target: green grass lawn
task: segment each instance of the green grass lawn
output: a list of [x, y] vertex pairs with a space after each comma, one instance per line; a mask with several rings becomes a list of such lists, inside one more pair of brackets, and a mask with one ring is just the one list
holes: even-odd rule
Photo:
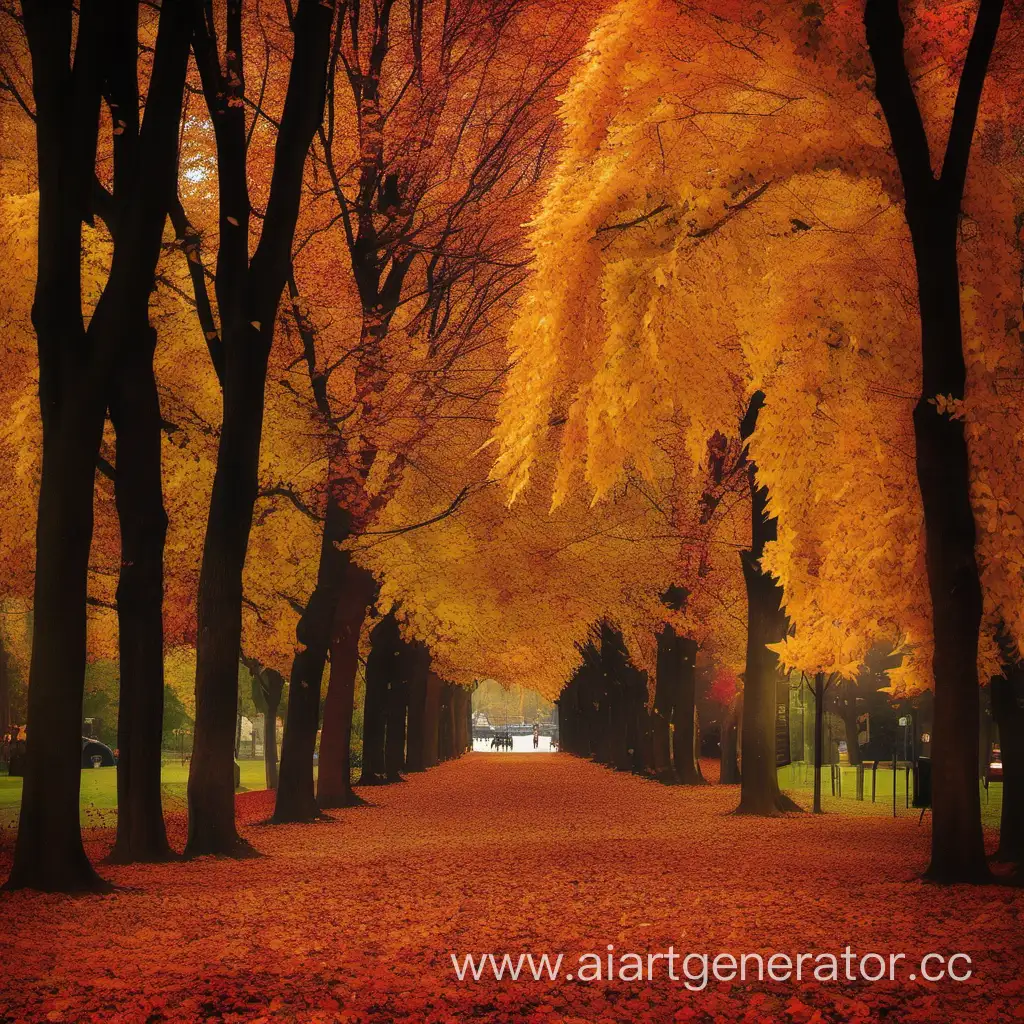
[[[114, 825], [116, 812], [116, 767], [82, 769], [81, 794], [82, 825]], [[176, 759], [165, 761], [162, 767], [162, 784], [165, 807], [181, 807], [185, 803], [189, 766]], [[8, 823], [16, 819], [21, 800], [22, 778], [0, 775], [0, 822]], [[237, 792], [265, 789], [265, 767], [262, 759], [240, 759], [239, 763], [241, 784]]]
[[[856, 767], [840, 766], [837, 776], [837, 792], [833, 798], [830, 771], [827, 765], [821, 769], [821, 789], [827, 809], [841, 810], [852, 802], [857, 804]], [[799, 761], [778, 770], [779, 784], [783, 790], [797, 791], [803, 796], [813, 791], [813, 767]], [[1002, 783], [994, 782], [986, 789], [981, 787], [981, 806], [983, 825], [995, 829], [999, 827], [1002, 802]], [[875, 783], [874, 809], [891, 814], [893, 807], [893, 769], [879, 767]], [[920, 810], [913, 807], [913, 778], [911, 773], [910, 786], [910, 808], [907, 807], [906, 772], [899, 770], [896, 779], [896, 815], [920, 815]], [[864, 804], [872, 804], [872, 773], [867, 769], [864, 774]]]
[[[857, 808], [856, 791], [856, 768], [846, 766], [841, 769], [841, 793], [833, 797], [828, 766], [822, 768], [822, 791], [826, 809], [836, 812], [859, 810], [892, 814], [892, 769], [878, 768], [874, 806], [870, 808], [871, 800], [871, 772], [865, 772], [864, 802]], [[81, 804], [83, 825], [114, 826], [116, 811], [116, 768], [82, 769]], [[166, 759], [161, 770], [165, 807], [179, 809], [185, 804], [189, 766], [176, 759]], [[22, 778], [0, 775], [0, 824], [9, 824], [16, 820], [21, 798]], [[813, 790], [813, 769], [801, 762], [779, 769], [779, 785], [785, 790], [798, 791], [802, 797]], [[988, 827], [998, 828], [1001, 809], [1002, 783], [994, 783], [981, 791], [983, 823]], [[240, 759], [241, 784], [237, 792], [265, 789], [265, 767], [262, 759]], [[907, 806], [904, 771], [897, 772], [896, 810], [898, 815], [920, 815], [920, 811]]]

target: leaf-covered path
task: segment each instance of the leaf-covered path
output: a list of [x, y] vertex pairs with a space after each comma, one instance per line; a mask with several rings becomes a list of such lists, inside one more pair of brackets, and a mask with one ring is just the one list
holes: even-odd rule
[[[928, 833], [911, 814], [895, 821], [881, 813], [763, 820], [730, 816], [737, 795], [733, 787], [670, 788], [561, 755], [471, 755], [389, 787], [362, 791], [373, 805], [337, 813], [335, 822], [275, 828], [255, 823], [269, 811], [268, 793], [239, 797], [244, 833], [266, 856], [254, 861], [211, 860], [104, 870], [122, 889], [111, 896], [78, 898], [22, 893], [2, 896], [0, 1020], [105, 1021], [561, 1021], [889, 1021], [1014, 1020], [1024, 995], [1024, 893], [1000, 887], [941, 889], [916, 880], [926, 862]], [[565, 953], [564, 974], [582, 952], [605, 952], [610, 943], [620, 952], [817, 952], [905, 953], [908, 963], [926, 952], [969, 953], [975, 977], [967, 984], [910, 982], [873, 984], [714, 983], [698, 994], [666, 979], [663, 964], [653, 982], [457, 982], [450, 954]], [[100, 856], [111, 835], [97, 831], [90, 836], [90, 854]]]

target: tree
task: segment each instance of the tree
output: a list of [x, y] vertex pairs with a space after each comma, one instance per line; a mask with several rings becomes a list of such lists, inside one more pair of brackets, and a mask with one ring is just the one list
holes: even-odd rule
[[251, 689], [253, 702], [256, 708], [263, 717], [264, 723], [264, 757], [266, 772], [266, 789], [275, 791], [278, 787], [277, 728], [278, 709], [284, 689], [284, 680], [280, 673], [273, 669], [262, 665], [254, 659], [243, 658], [242, 660], [251, 675], [252, 683]]
[[904, 30], [898, 0], [867, 0], [864, 16], [868, 47], [875, 70], [875, 92], [888, 125], [905, 193], [904, 211], [914, 247], [921, 326], [922, 379], [920, 397], [914, 411], [917, 474], [924, 512], [929, 589], [934, 620], [935, 649], [933, 667], [935, 681], [933, 834], [929, 878], [945, 882], [987, 880], [977, 779], [979, 708], [977, 659], [982, 612], [982, 591], [975, 549], [976, 528], [971, 499], [971, 474], [964, 424], [957, 411], [966, 394], [957, 234], [973, 138], [987, 70], [1002, 16], [1003, 0], [982, 0], [964, 64], [939, 175], [933, 173], [928, 140], [904, 57]]
[[79, 829], [80, 725], [85, 662], [85, 593], [92, 524], [93, 473], [104, 419], [103, 378], [87, 348], [81, 304], [80, 236], [83, 207], [92, 172], [91, 140], [98, 114], [98, 93], [90, 43], [99, 29], [99, 12], [89, 8], [79, 32], [72, 65], [72, 4], [39, 4], [26, 4], [23, 17], [31, 55], [36, 118], [39, 189], [38, 265], [32, 318], [38, 340], [40, 409], [43, 423], [43, 471], [37, 521], [33, 640], [27, 716], [35, 735], [28, 748], [15, 860], [8, 886], [68, 891], [104, 889], [83, 851]]
[[[774, 623], [773, 653], [792, 644], [829, 647], [828, 664], [807, 668], [855, 672], [866, 646], [882, 639], [909, 651], [895, 686], [930, 685], [929, 657], [933, 641], [910, 408], [904, 397], [921, 368], [910, 339], [916, 327], [894, 303], [893, 279], [904, 280], [902, 190], [863, 87], [871, 80], [860, 29], [849, 8], [754, 11], [740, 3], [723, 17], [699, 7], [623, 3], [602, 19], [591, 41], [591, 61], [572, 83], [564, 110], [568, 141], [532, 234], [538, 269], [513, 337], [514, 361], [506, 384], [496, 474], [508, 480], [513, 497], [524, 487], [555, 401], [570, 403], [563, 462], [584, 469], [584, 480], [599, 497], [632, 469], [648, 481], [660, 471], [652, 459], [670, 416], [685, 419], [691, 472], [702, 466], [706, 441], [717, 432], [731, 438], [752, 394], [766, 395], [747, 446], [778, 539], [764, 538], [758, 564], [781, 583], [789, 631]], [[965, 271], [977, 292], [965, 298], [985, 340], [971, 345], [973, 476], [975, 506], [991, 525], [983, 539], [986, 595], [992, 607], [1016, 616], [1015, 527], [1003, 518], [1017, 461], [1015, 412], [1000, 394], [993, 366], [1017, 372], [1002, 317], [1019, 320], [1019, 301], [1010, 304], [1009, 192], [991, 166], [980, 165], [970, 210], [985, 226]], [[986, 125], [991, 153], [1008, 160], [1008, 111], [997, 106]], [[938, 41], [950, 77], [959, 59], [959, 39], [924, 24], [925, 38]], [[945, 79], [928, 109], [932, 121], [949, 112]], [[643, 61], [632, 60], [639, 34], [646, 40]], [[569, 279], [559, 272], [567, 260], [580, 270]], [[855, 578], [858, 600], [844, 610]], [[991, 637], [979, 657], [992, 662]], [[685, 61], [671, 40], [685, 40]]]
[[[92, 219], [100, 91], [122, 100], [125, 79], [134, 77], [136, 17], [131, 5], [82, 10], [71, 66], [71, 7], [42, 12], [31, 4], [23, 19], [32, 59], [40, 175], [40, 256], [35, 319], [40, 342], [41, 402], [44, 427], [44, 479], [40, 491], [33, 666], [39, 685], [30, 685], [30, 714], [35, 742], [29, 744], [21, 827], [10, 885], [65, 889], [102, 887], [73, 836], [78, 830], [78, 742], [84, 660], [87, 563], [93, 526], [92, 489], [107, 403], [120, 435], [131, 422], [133, 441], [123, 446], [118, 502], [122, 520], [122, 681], [124, 698], [118, 737], [125, 754], [118, 780], [121, 809], [115, 859], [163, 859], [168, 853], [160, 800], [159, 779], [162, 703], [162, 550], [164, 522], [159, 483], [159, 413], [152, 379], [152, 333], [148, 321], [148, 303], [174, 167], [189, 37], [182, 5], [170, 2], [162, 9], [146, 116], [130, 169], [125, 168], [125, 145], [117, 146], [118, 224], [110, 273], [86, 332], [82, 319], [80, 221]], [[53, 570], [66, 575], [54, 598], [47, 578]], [[56, 497], [65, 526], [59, 527], [49, 506]], [[46, 632], [59, 622], [60, 639]], [[53, 685], [70, 687], [61, 698]], [[48, 644], [68, 653], [42, 651]], [[65, 677], [54, 685], [53, 671]]]
[[[180, 124], [191, 25], [184, 0], [173, 0], [162, 7], [145, 115], [136, 141], [131, 120], [137, 106], [137, 13], [131, 4], [117, 4], [108, 75], [109, 101], [120, 133], [115, 133], [113, 211], [114, 250], [109, 279], [89, 325], [108, 346], [123, 352], [109, 392], [108, 405], [116, 436], [115, 498], [121, 537], [121, 566], [117, 592], [120, 692], [118, 715], [118, 826], [112, 859], [121, 862], [164, 860], [171, 856], [163, 818], [160, 782], [164, 700], [163, 555], [167, 518], [163, 504], [161, 474], [161, 416], [153, 363], [156, 335], [148, 316], [164, 223], [175, 189]], [[130, 119], [122, 123], [122, 109]]]
[[[333, 1], [300, 0], [293, 20], [294, 50], [276, 147], [269, 197], [260, 238], [250, 261], [248, 253], [249, 207], [242, 69], [242, 5], [234, 0], [228, 6], [225, 59], [222, 64], [212, 20], [196, 19], [193, 45], [216, 138], [220, 200], [220, 246], [215, 284], [223, 328], [218, 355], [223, 388], [223, 417], [199, 582], [195, 741], [188, 786], [189, 828], [186, 855], [214, 854], [245, 855], [249, 850], [235, 829], [231, 737], [237, 693], [237, 666], [241, 636], [242, 576], [257, 493], [266, 372], [279, 300], [287, 280], [306, 155], [323, 113]], [[299, 687], [292, 687], [288, 704], [301, 700]]]
[[[534, 190], [546, 163], [553, 102], [578, 35], [579, 15], [553, 4], [547, 15], [559, 29], [538, 39], [525, 28], [535, 12], [517, 0], [462, 0], [454, 5], [347, 5], [337, 25], [325, 122], [318, 131], [302, 238], [296, 246], [290, 290], [301, 359], [324, 442], [326, 479], [317, 499], [326, 506], [316, 585], [299, 621], [292, 688], [311, 696], [307, 706], [291, 708], [282, 760], [282, 774], [292, 772], [291, 735], [295, 735], [296, 772], [311, 776], [311, 752], [317, 724], [314, 701], [329, 646], [332, 661], [325, 707], [340, 724], [354, 684], [339, 668], [356, 665], [357, 607], [367, 608], [362, 570], [350, 561], [343, 547], [369, 530], [407, 468], [417, 465], [413, 447], [437, 420], [473, 415], [499, 372], [478, 357], [490, 339], [492, 323], [510, 307], [526, 268], [518, 251], [520, 202]], [[322, 807], [352, 800], [348, 778], [341, 779], [340, 731], [325, 720], [326, 763], [321, 759]], [[317, 325], [316, 306], [350, 305], [354, 289], [359, 330], [355, 340]], [[352, 279], [338, 278], [339, 296], [328, 292], [320, 267], [336, 265], [341, 249]], [[289, 806], [282, 787], [279, 820], [301, 820], [315, 811], [310, 799]], [[316, 288], [298, 288], [303, 278], [316, 280]]]
[[351, 782], [351, 737], [353, 725], [354, 695], [359, 656], [359, 636], [367, 608], [373, 597], [375, 586], [372, 576], [363, 570], [354, 568], [346, 575], [349, 584], [336, 606], [330, 651], [330, 679], [324, 705], [317, 786], [317, 803], [320, 808], [351, 806], [362, 802], [353, 792]]

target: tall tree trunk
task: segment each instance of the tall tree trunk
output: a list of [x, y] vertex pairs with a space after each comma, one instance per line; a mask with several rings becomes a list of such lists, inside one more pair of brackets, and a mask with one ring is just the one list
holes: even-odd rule
[[978, 784], [979, 686], [977, 659], [982, 599], [975, 549], [975, 523], [970, 498], [970, 465], [963, 420], [938, 409], [937, 395], [957, 403], [965, 397], [966, 374], [962, 338], [957, 242], [959, 218], [978, 108], [1004, 5], [1001, 0], [982, 0], [963, 67], [940, 176], [934, 175], [928, 141], [903, 53], [904, 29], [897, 0], [867, 0], [864, 17], [868, 47], [876, 75], [875, 92], [887, 123], [904, 188], [905, 214], [915, 253], [921, 326], [922, 392], [913, 414], [917, 472], [925, 520], [926, 560], [934, 628], [933, 814], [932, 857], [927, 876], [939, 882], [987, 881]]
[[[787, 621], [781, 606], [782, 590], [773, 577], [761, 568], [760, 561], [766, 544], [776, 539], [777, 523], [767, 512], [767, 488], [758, 486], [755, 465], [751, 461], [748, 467], [752, 512], [751, 549], [741, 553], [748, 603], [748, 624], [745, 675], [744, 679], [741, 794], [736, 813], [772, 816], [799, 807], [781, 792], [778, 785], [776, 761], [776, 703], [777, 657], [765, 645], [781, 641], [786, 635]], [[761, 391], [752, 397], [741, 427], [741, 436], [745, 441], [752, 433], [765, 398]]]
[[122, 373], [110, 402], [111, 418], [117, 432], [115, 497], [121, 525], [121, 570], [117, 592], [120, 685], [117, 776], [118, 806], [117, 833], [111, 859], [120, 862], [167, 860], [171, 853], [164, 824], [161, 796], [161, 762], [164, 686], [163, 659], [163, 552], [167, 521], [162, 502], [159, 404], [152, 368], [152, 353], [138, 352], [127, 358], [141, 362], [134, 373]]
[[695, 726], [695, 703], [697, 643], [691, 639], [676, 636], [675, 640], [678, 660], [678, 689], [674, 707], [673, 754], [675, 774], [682, 785], [700, 785], [705, 783], [695, 752], [697, 734]]
[[426, 706], [430, 653], [425, 644], [417, 642], [412, 645], [408, 686], [408, 716], [406, 770], [410, 772], [417, 772], [426, 769], [425, 754]]
[[279, 784], [279, 775], [277, 745], [277, 711], [278, 703], [274, 702], [273, 707], [269, 707], [264, 714], [264, 753], [266, 788], [272, 791], [276, 791]]
[[441, 684], [439, 741], [439, 761], [451, 760], [455, 755], [454, 742], [454, 685], [446, 681]]
[[453, 684], [452, 691], [452, 719], [453, 741], [453, 757], [458, 758], [464, 753], [463, 740], [464, 716], [463, 695], [465, 691], [463, 687]]
[[370, 574], [350, 562], [347, 568], [344, 587], [336, 605], [331, 640], [330, 674], [324, 708], [318, 767], [317, 800], [321, 808], [354, 806], [363, 802], [353, 791], [351, 781], [351, 739], [356, 675], [359, 661], [359, 639], [368, 606], [373, 597], [374, 581]]
[[1024, 865], [1024, 667], [1018, 661], [1007, 665], [1002, 676], [991, 679], [992, 710], [998, 728], [1003, 777], [1002, 784], [1002, 802], [999, 845], [995, 855], [996, 860]]
[[322, 680], [341, 588], [344, 586], [349, 555], [337, 546], [349, 536], [350, 516], [329, 496], [321, 543], [316, 586], [296, 627], [296, 638], [299, 648], [294, 655], [285, 730], [283, 738], [280, 777], [273, 821], [279, 823], [310, 821], [322, 816], [314, 791], [313, 761], [319, 724]]
[[[167, 211], [176, 188], [177, 148], [190, 37], [190, 23], [186, 3], [174, 0], [162, 7], [144, 123], [139, 138], [127, 199], [116, 192], [117, 226], [111, 275], [89, 329], [105, 333], [123, 353], [112, 382], [108, 407], [116, 436], [115, 498], [121, 534], [121, 565], [117, 596], [120, 685], [118, 724], [118, 823], [111, 859], [118, 862], [166, 860], [172, 853], [166, 837], [161, 798], [161, 759], [164, 689], [163, 656], [163, 553], [168, 520], [163, 505], [161, 471], [161, 416], [153, 363], [157, 335], [148, 322], [148, 308]], [[137, 57], [133, 31], [120, 33], [132, 68]], [[118, 5], [135, 27], [137, 14], [131, 3]], [[118, 107], [138, 100], [135, 89]]]
[[821, 803], [821, 770], [823, 765], [824, 725], [824, 703], [826, 687], [824, 673], [816, 673], [813, 691], [815, 702], [814, 739], [814, 753], [813, 813], [819, 814], [823, 813]]
[[359, 785], [374, 785], [384, 781], [386, 768], [385, 751], [387, 724], [389, 683], [395, 671], [395, 664], [399, 658], [399, 647], [400, 639], [395, 614], [392, 610], [376, 624], [370, 634], [371, 650], [367, 660], [365, 676], [365, 698], [363, 720], [363, 761]]
[[11, 662], [9, 654], [4, 646], [2, 636], [0, 636], [0, 736], [6, 735], [10, 732], [11, 724], [11, 675], [10, 668]]
[[742, 696], [737, 696], [723, 714], [720, 743], [720, 784], [739, 784], [741, 780], [738, 759], [739, 736], [738, 735], [739, 725], [742, 715]]
[[[246, 268], [248, 205], [246, 181], [244, 116], [240, 138], [237, 119], [224, 127], [215, 127], [236, 97], [234, 84], [225, 92], [216, 51], [212, 59], [201, 41], [208, 30], [200, 4], [194, 27], [199, 42], [197, 57], [217, 135], [218, 166], [221, 177], [221, 246], [217, 276], [223, 322], [223, 420], [199, 580], [195, 726], [193, 755], [188, 784], [189, 826], [186, 855], [214, 854], [245, 855], [251, 848], [237, 833], [234, 818], [233, 767], [230, 756], [231, 719], [237, 699], [237, 670], [241, 633], [242, 577], [256, 496], [266, 373], [278, 304], [288, 275], [305, 159], [323, 111], [333, 3], [316, 0], [300, 0], [293, 22], [294, 52], [276, 146], [270, 191], [259, 244]], [[228, 6], [230, 61], [241, 63], [240, 5], [234, 0]]]
[[[110, 887], [96, 875], [84, 851], [80, 834], [81, 720], [86, 652], [86, 608], [88, 561], [92, 534], [94, 477], [106, 410], [105, 382], [112, 352], [96, 352], [85, 332], [81, 309], [81, 220], [89, 216], [88, 197], [93, 179], [100, 98], [99, 41], [102, 7], [93, 1], [81, 4], [76, 35], [70, 2], [47, 3], [29, 0], [22, 7], [30, 54], [35, 105], [39, 202], [36, 282], [32, 313], [39, 353], [39, 393], [43, 438], [43, 459], [37, 521], [32, 647], [28, 696], [28, 735], [17, 840], [8, 888], [28, 887], [50, 891], [102, 891]], [[74, 68], [70, 63], [75, 38]]]
[[449, 740], [449, 758], [454, 759], [460, 756], [461, 752], [458, 748], [457, 714], [458, 694], [459, 687], [455, 684], [449, 682], [448, 687], [447, 716], [447, 729]]
[[672, 765], [670, 724], [675, 704], [678, 686], [679, 662], [675, 630], [666, 623], [657, 634], [657, 660], [654, 708], [652, 716], [654, 772], [659, 781], [672, 785], [678, 781]]
[[409, 646], [404, 640], [400, 640], [396, 652], [397, 656], [393, 659], [391, 675], [388, 680], [385, 749], [385, 774], [388, 782], [402, 782], [401, 772], [405, 769], [406, 720], [408, 705], [407, 669], [410, 658]]
[[423, 734], [424, 738], [423, 749], [423, 759], [424, 767], [428, 769], [437, 765], [440, 759], [440, 722], [442, 687], [441, 680], [434, 671], [428, 669], [427, 678], [426, 695], [424, 703]]

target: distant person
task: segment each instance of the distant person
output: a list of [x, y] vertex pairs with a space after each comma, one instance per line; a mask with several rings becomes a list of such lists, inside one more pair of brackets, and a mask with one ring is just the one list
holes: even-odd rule
[[539, 747], [539, 724], [535, 722], [533, 726], [533, 730], [532, 734], [533, 738], [533, 747], [536, 751]]

